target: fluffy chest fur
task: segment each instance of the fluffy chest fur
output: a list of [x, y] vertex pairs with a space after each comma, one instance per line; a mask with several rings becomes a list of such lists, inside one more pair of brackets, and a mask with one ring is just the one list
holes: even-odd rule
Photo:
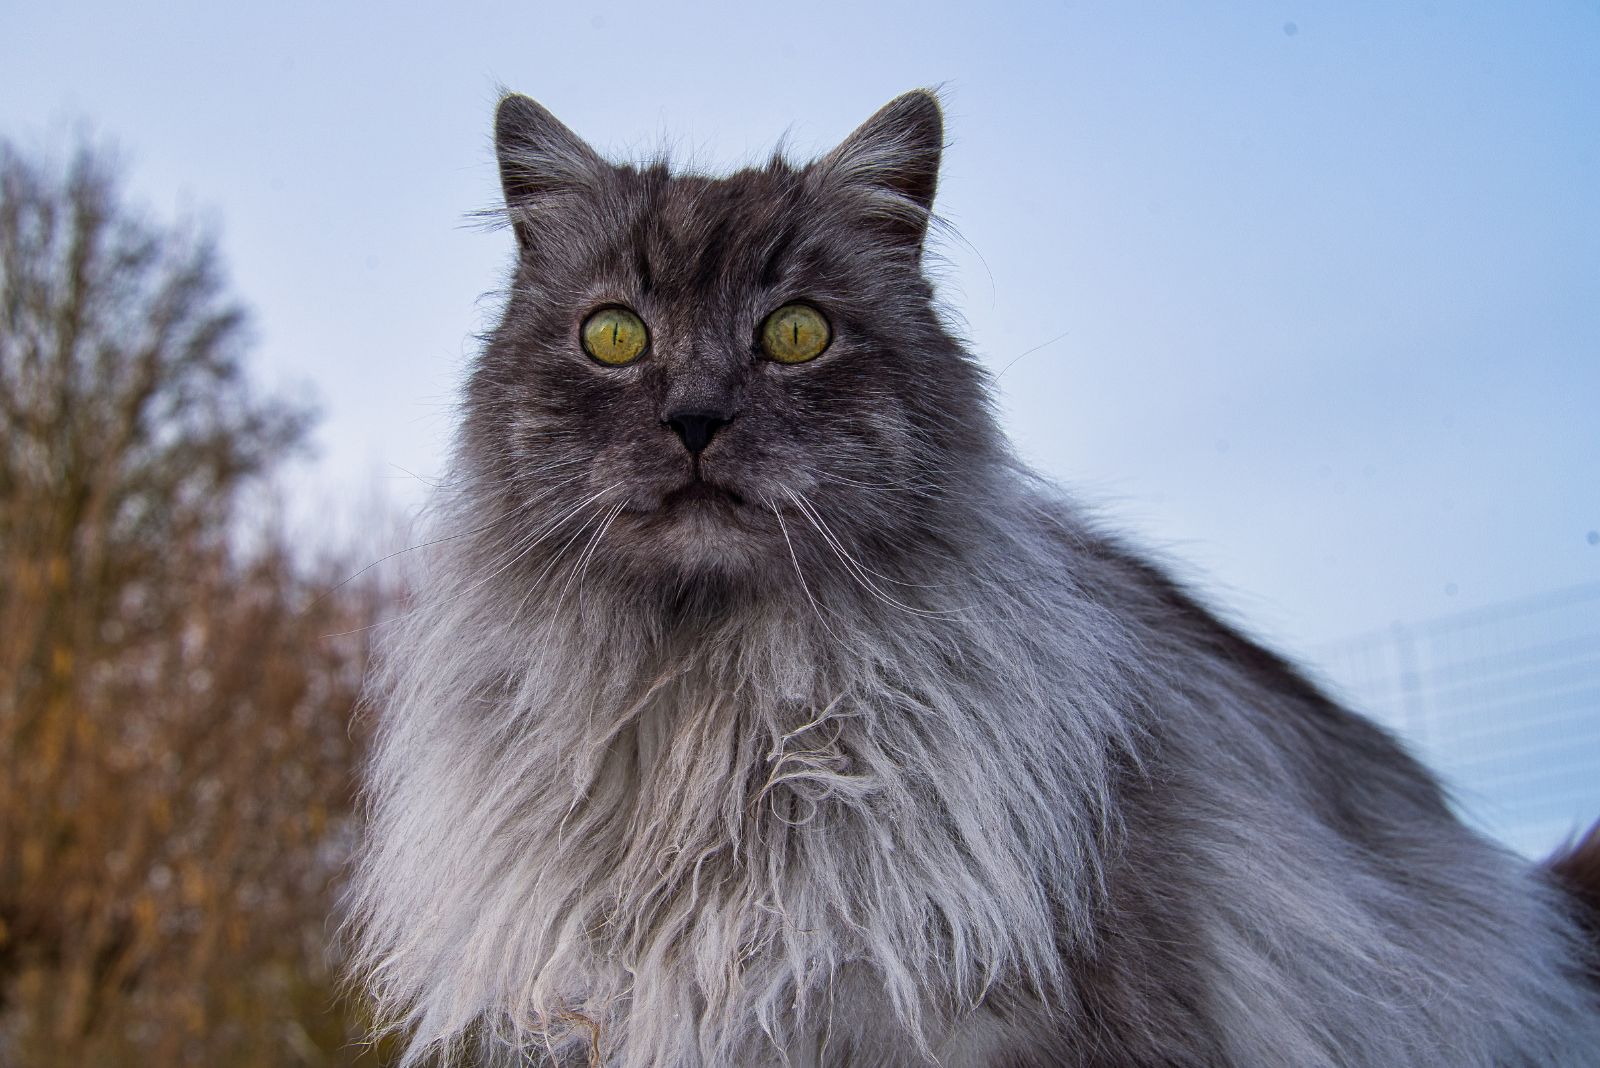
[[[376, 868], [403, 873], [376, 904], [397, 951], [379, 985], [411, 978], [401, 961], [432, 961], [429, 990], [391, 988], [416, 1007], [422, 1036], [451, 1035], [522, 1005], [521, 1043], [586, 1046], [592, 1026], [627, 1064], [756, 1063], [783, 1051], [816, 1055], [842, 1017], [833, 1003], [844, 990], [877, 1006], [876, 1028], [900, 1033], [899, 1046], [930, 1059], [997, 983], [1045, 988], [1060, 980], [1059, 939], [1087, 933], [1101, 847], [1111, 832], [1109, 756], [1126, 741], [1104, 696], [1086, 679], [1050, 678], [1051, 670], [996, 671], [1018, 648], [955, 615], [904, 615], [914, 625], [879, 629], [870, 607], [853, 623], [812, 613], [808, 606], [750, 606], [678, 643], [653, 644], [645, 633], [596, 633], [595, 605], [506, 625], [451, 664], [401, 669], [404, 720], [379, 749]], [[436, 635], [482, 622], [494, 608], [442, 594], [440, 607], [409, 622]]]

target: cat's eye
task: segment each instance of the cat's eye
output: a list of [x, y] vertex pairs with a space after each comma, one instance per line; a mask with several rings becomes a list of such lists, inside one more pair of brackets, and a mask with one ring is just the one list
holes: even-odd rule
[[591, 314], [583, 323], [580, 332], [581, 343], [586, 353], [598, 362], [610, 366], [621, 366], [631, 363], [642, 354], [648, 341], [648, 331], [644, 322], [638, 315], [626, 308], [613, 306], [599, 309]]
[[761, 329], [761, 345], [767, 357], [777, 362], [788, 364], [803, 363], [820, 356], [830, 343], [831, 331], [828, 323], [820, 311], [802, 302], [783, 305], [767, 317]]

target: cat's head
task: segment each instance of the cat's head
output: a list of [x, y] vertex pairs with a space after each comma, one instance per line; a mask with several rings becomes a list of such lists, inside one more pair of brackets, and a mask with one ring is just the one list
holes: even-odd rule
[[934, 95], [919, 90], [893, 100], [823, 158], [800, 166], [781, 159], [721, 178], [673, 172], [666, 164], [618, 165], [607, 161], [535, 101], [511, 94], [500, 101], [494, 133], [508, 217], [519, 253], [505, 312], [469, 379], [463, 458], [505, 545], [547, 573], [584, 564], [637, 582], [787, 584], [802, 565], [812, 582], [851, 578], [851, 556], [867, 567], [939, 534], [981, 469], [1001, 452], [982, 373], [942, 324], [922, 264], [942, 149], [942, 117]]

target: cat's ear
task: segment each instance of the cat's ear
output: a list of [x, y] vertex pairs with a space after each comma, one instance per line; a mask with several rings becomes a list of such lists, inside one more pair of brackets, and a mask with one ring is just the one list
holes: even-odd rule
[[608, 166], [591, 147], [541, 105], [524, 95], [509, 93], [500, 98], [495, 117], [495, 145], [507, 214], [521, 246], [530, 246], [538, 210], [564, 198], [592, 188]]
[[920, 250], [931, 216], [943, 146], [943, 118], [937, 96], [930, 90], [914, 90], [898, 97], [879, 110], [817, 164], [820, 171], [833, 186], [868, 194], [874, 212], [894, 235], [913, 242]]

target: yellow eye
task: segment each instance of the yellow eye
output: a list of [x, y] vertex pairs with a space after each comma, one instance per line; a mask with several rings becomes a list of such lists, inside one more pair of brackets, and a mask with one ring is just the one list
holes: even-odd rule
[[796, 303], [782, 306], [767, 317], [762, 327], [761, 336], [762, 347], [768, 357], [780, 363], [797, 364], [817, 358], [828, 346], [831, 339], [831, 331], [827, 321], [819, 311], [809, 305]]
[[580, 333], [583, 349], [596, 361], [611, 366], [623, 366], [640, 357], [648, 341], [648, 331], [642, 319], [632, 311], [619, 307], [608, 307], [595, 311], [583, 323]]

